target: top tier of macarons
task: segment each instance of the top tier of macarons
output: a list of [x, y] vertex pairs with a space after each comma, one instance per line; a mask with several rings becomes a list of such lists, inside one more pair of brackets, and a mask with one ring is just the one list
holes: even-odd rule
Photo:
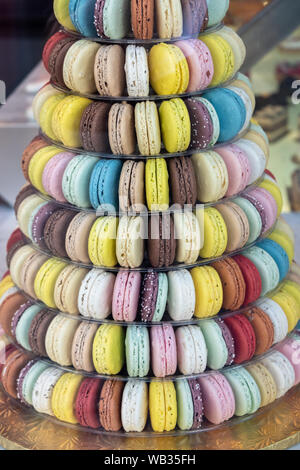
[[152, 41], [156, 39], [170, 39], [185, 36], [191, 37], [197, 35], [201, 32], [220, 23], [226, 14], [229, 6], [229, 0], [124, 0], [54, 0], [54, 12], [59, 23], [68, 30], [86, 37], [97, 38], [102, 41], [109, 40], [115, 40], [119, 41], [125, 38], [140, 41]]

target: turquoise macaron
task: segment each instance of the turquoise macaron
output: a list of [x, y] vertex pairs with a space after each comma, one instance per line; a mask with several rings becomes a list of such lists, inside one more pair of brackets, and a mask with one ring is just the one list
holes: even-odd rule
[[246, 369], [242, 367], [238, 367], [225, 371], [224, 374], [230, 385], [233, 391], [235, 399], [235, 416], [242, 416], [255, 413], [259, 408], [261, 404], [261, 396], [259, 388], [255, 381], [251, 375]]
[[208, 16], [208, 27], [210, 27], [215, 25], [221, 22], [225, 16], [228, 10], [229, 6], [229, 0], [207, 0]]
[[221, 330], [220, 326], [213, 320], [200, 320], [199, 325], [203, 334], [207, 348], [207, 364], [209, 368], [213, 370], [217, 370], [221, 369], [225, 366], [228, 359], [228, 349]]
[[90, 178], [89, 189], [89, 195], [91, 204], [96, 210], [100, 207], [107, 210], [111, 207], [112, 210], [118, 210], [119, 206], [119, 182], [123, 164], [121, 160], [113, 159], [115, 160], [100, 160], [94, 167]]
[[262, 231], [262, 220], [260, 215], [258, 211], [252, 203], [246, 199], [242, 197], [238, 197], [233, 200], [234, 204], [235, 203], [243, 210], [247, 218], [249, 223], [249, 227], [250, 231], [248, 240], [246, 245], [249, 245], [256, 241], [259, 237]]
[[29, 342], [29, 332], [31, 324], [35, 316], [42, 310], [42, 306], [38, 305], [30, 305], [24, 312], [20, 318], [17, 324], [15, 332], [17, 343], [25, 349], [31, 352], [31, 348]]
[[155, 309], [154, 314], [152, 320], [152, 322], [157, 322], [161, 321], [164, 315], [167, 303], [168, 295], [168, 279], [167, 274], [163, 273], [159, 273], [158, 276], [158, 291]]
[[22, 401], [28, 404], [28, 405], [32, 405], [32, 400], [33, 390], [38, 378], [50, 365], [45, 362], [40, 360], [36, 362], [29, 362], [21, 372], [18, 381], [18, 394]]
[[180, 430], [189, 430], [193, 427], [194, 419], [194, 408], [193, 399], [190, 387], [188, 381], [185, 379], [175, 381], [176, 396], [177, 402], [177, 424]]
[[129, 377], [143, 377], [147, 376], [150, 368], [150, 342], [149, 337], [148, 328], [143, 326], [137, 326], [133, 325], [127, 327], [125, 342], [126, 360], [127, 369]]
[[76, 28], [83, 36], [88, 37], [94, 37], [97, 35], [95, 26], [94, 25], [94, 16], [96, 0], [70, 0], [69, 5], [69, 11], [70, 17], [72, 22]]
[[242, 255], [246, 257], [252, 261], [256, 267], [260, 275], [262, 283], [262, 287], [261, 296], [263, 296], [277, 287], [280, 279], [279, 269], [275, 261], [270, 254], [259, 246], [255, 245], [243, 251]]
[[88, 208], [91, 206], [89, 194], [89, 185], [91, 176], [95, 165], [98, 163], [99, 159], [95, 157], [87, 155], [78, 155], [70, 161], [65, 170], [62, 181], [62, 190], [65, 197], [68, 202], [78, 207], [84, 208]]
[[274, 241], [270, 239], [264, 239], [257, 244], [257, 246], [263, 249], [272, 256], [276, 263], [278, 267], [280, 275], [280, 282], [287, 276], [289, 269], [289, 259], [287, 254], [283, 247]]
[[246, 119], [246, 109], [243, 100], [232, 90], [224, 88], [217, 88], [203, 93], [203, 97], [209, 101], [214, 107], [218, 116], [220, 124], [220, 132], [218, 141], [219, 143], [231, 141], [235, 137], [237, 136], [244, 126]]

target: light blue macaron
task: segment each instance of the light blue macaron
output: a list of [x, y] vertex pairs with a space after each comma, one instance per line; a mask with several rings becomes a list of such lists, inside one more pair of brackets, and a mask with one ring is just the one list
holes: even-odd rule
[[229, 0], [207, 0], [208, 14], [209, 21], [208, 22], [208, 27], [210, 27], [222, 22], [228, 10], [229, 6]]
[[111, 160], [100, 160], [93, 169], [90, 180], [89, 190], [91, 205], [96, 209], [100, 208], [106, 210], [119, 210], [119, 182], [123, 164], [121, 160], [113, 159]]
[[168, 294], [168, 281], [167, 274], [163, 273], [159, 273], [158, 276], [158, 291], [155, 310], [152, 322], [158, 322], [162, 319], [166, 309]]
[[26, 309], [20, 318], [16, 327], [15, 335], [18, 344], [22, 346], [25, 350], [32, 351], [29, 343], [29, 332], [31, 324], [34, 318], [43, 308], [39, 305], [32, 305]]
[[270, 254], [263, 249], [256, 245], [243, 251], [242, 254], [253, 262], [258, 270], [261, 278], [262, 284], [262, 289], [261, 296], [263, 296], [277, 287], [280, 279], [279, 269], [276, 263]]
[[246, 109], [243, 101], [238, 94], [231, 90], [226, 88], [217, 88], [203, 93], [203, 97], [209, 101], [214, 107], [219, 118], [220, 126], [220, 133], [218, 143], [230, 141], [236, 137], [242, 129], [246, 120]]
[[250, 233], [248, 238], [247, 245], [249, 245], [256, 241], [260, 235], [262, 230], [262, 220], [257, 210], [251, 202], [246, 199], [242, 197], [236, 197], [233, 202], [235, 203], [244, 211], [249, 222]]
[[207, 348], [207, 364], [209, 368], [213, 370], [217, 370], [221, 369], [225, 366], [228, 359], [228, 351], [225, 340], [224, 340], [221, 328], [219, 326], [214, 320], [200, 320], [199, 325], [203, 334]]
[[283, 247], [274, 241], [270, 239], [264, 239], [256, 245], [263, 249], [272, 256], [278, 267], [280, 275], [280, 282], [286, 277], [289, 270], [289, 259], [287, 254]]
[[62, 187], [63, 193], [68, 202], [78, 207], [85, 208], [89, 208], [91, 204], [89, 194], [89, 187], [91, 175], [95, 165], [98, 163], [99, 159], [95, 157], [87, 155], [78, 155], [72, 159], [67, 166], [62, 179]]
[[187, 380], [185, 379], [175, 381], [176, 396], [177, 402], [177, 424], [180, 430], [188, 430], [192, 428], [194, 421], [194, 407], [192, 394]]
[[29, 405], [32, 405], [32, 396], [34, 387], [36, 382], [39, 377], [49, 366], [50, 365], [45, 362], [41, 361], [38, 361], [32, 365], [26, 374], [23, 380], [22, 388], [22, 392], [23, 398]]
[[144, 377], [148, 374], [150, 367], [150, 343], [148, 329], [147, 327], [133, 325], [127, 327], [125, 342], [126, 358], [126, 362], [128, 374], [131, 377]]
[[70, 0], [69, 7], [69, 11], [72, 22], [76, 28], [83, 36], [88, 37], [97, 37], [96, 29], [94, 25], [94, 15], [96, 0]]
[[252, 414], [256, 412], [260, 406], [261, 402], [261, 397], [259, 389], [256, 383], [251, 375], [247, 370], [242, 367], [238, 367], [224, 372], [224, 374], [228, 381], [233, 391], [235, 398], [235, 416], [243, 416], [248, 414]]

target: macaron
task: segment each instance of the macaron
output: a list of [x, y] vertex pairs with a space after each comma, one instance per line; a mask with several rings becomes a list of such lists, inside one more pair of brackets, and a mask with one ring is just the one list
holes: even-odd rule
[[161, 321], [164, 315], [166, 308], [169, 290], [169, 281], [166, 273], [149, 272], [144, 274], [141, 287], [139, 303], [139, 311], [142, 322], [148, 323]]
[[43, 133], [51, 139], [56, 141], [56, 134], [53, 128], [53, 115], [56, 108], [61, 101], [65, 98], [65, 94], [61, 93], [52, 96], [46, 100], [42, 107], [40, 111], [39, 118], [39, 122]]
[[192, 36], [199, 33], [199, 31], [203, 31], [207, 27], [208, 21], [208, 5], [206, 0], [195, 0], [191, 2], [190, 0], [182, 0], [183, 18], [183, 31], [185, 36]]
[[196, 153], [192, 155], [192, 161], [196, 177], [197, 187], [197, 200], [204, 203], [217, 201], [221, 199], [226, 195], [229, 186], [229, 176], [227, 168], [221, 156], [216, 152], [211, 150], [206, 152]]
[[148, 384], [145, 382], [129, 379], [125, 386], [122, 397], [121, 413], [122, 425], [126, 432], [142, 432], [146, 426], [148, 415]]
[[262, 220], [260, 215], [258, 211], [254, 205], [247, 199], [241, 196], [233, 199], [233, 202], [241, 208], [246, 215], [248, 220], [249, 226], [249, 236], [246, 245], [249, 245], [256, 241], [260, 237], [262, 230]]
[[120, 430], [122, 426], [121, 415], [121, 410], [122, 396], [124, 388], [125, 382], [116, 379], [114, 380], [105, 380], [100, 394], [99, 407], [100, 425], [107, 431], [114, 431], [116, 432]]
[[78, 32], [80, 32], [83, 36], [92, 37], [96, 36], [96, 30], [94, 24], [94, 20], [95, 0], [70, 0], [69, 5], [69, 12], [71, 20]]
[[246, 245], [249, 236], [250, 230], [249, 223], [246, 215], [242, 209], [232, 201], [226, 201], [226, 203], [218, 204], [217, 209], [221, 214], [225, 222], [227, 229], [228, 237], [226, 249], [226, 252], [233, 252], [242, 248]]
[[68, 313], [72, 315], [80, 314], [79, 313], [78, 305], [77, 301], [80, 288], [83, 280], [88, 273], [87, 269], [81, 268], [71, 264], [64, 268], [61, 272], [57, 278], [54, 290], [54, 300], [57, 307], [60, 311]]
[[[148, 58], [146, 49], [142, 46], [128, 45], [126, 48], [125, 71], [128, 96], [137, 97], [145, 97], [149, 95], [149, 79], [150, 81], [149, 73]], [[151, 0], [153, 4], [155, 3]]]
[[284, 343], [277, 346], [277, 348], [281, 353], [285, 355], [285, 356], [293, 366], [295, 374], [295, 385], [298, 385], [300, 380], [300, 365], [299, 358], [300, 346], [299, 339], [297, 335], [292, 335], [291, 337], [287, 339]]
[[112, 0], [97, 0], [95, 4], [94, 18], [94, 22], [98, 36], [113, 39], [121, 39], [126, 36], [130, 29], [130, 0], [121, 0], [117, 3]]
[[136, 268], [142, 265], [144, 255], [144, 239], [146, 238], [145, 227], [145, 218], [138, 216], [135, 217], [123, 216], [120, 219], [118, 227], [116, 245], [116, 256], [120, 266], [128, 268]]
[[204, 412], [205, 417], [211, 424], [220, 424], [230, 419], [234, 415], [235, 409], [235, 398], [231, 387], [224, 375], [215, 372], [205, 376], [200, 376], [198, 380], [202, 393]]
[[176, 390], [174, 384], [169, 381], [165, 381], [161, 382], [157, 381], [151, 381], [149, 388], [149, 409], [151, 425], [154, 432], [172, 431], [176, 426], [177, 418], [177, 411]]
[[5, 293], [3, 297], [2, 295], [0, 306], [0, 323], [5, 333], [9, 336], [11, 335], [11, 322], [14, 315], [17, 309], [26, 302], [26, 298], [22, 293], [18, 292], [16, 288], [9, 288]]
[[274, 229], [268, 236], [268, 238], [274, 241], [280, 245], [282, 246], [282, 247], [286, 252], [288, 256], [290, 264], [291, 264], [294, 258], [294, 243], [286, 233], [278, 230], [279, 229]]
[[103, 385], [103, 381], [99, 379], [95, 378], [85, 378], [81, 383], [79, 388], [77, 394], [75, 402], [75, 413], [77, 420], [81, 426], [88, 427], [94, 429], [100, 428], [100, 421], [99, 416], [98, 405], [101, 389]]
[[150, 342], [149, 335], [147, 327], [139, 326], [128, 326], [126, 330], [125, 344], [126, 364], [128, 375], [131, 377], [145, 377], [148, 375], [150, 367]]
[[200, 429], [202, 424], [203, 418], [203, 409], [202, 396], [200, 386], [197, 379], [193, 379], [187, 380], [183, 379], [175, 382], [177, 405], [177, 425], [181, 430]]
[[190, 158], [182, 156], [179, 157], [168, 159], [167, 166], [168, 164], [169, 182], [171, 197], [171, 202], [181, 207], [188, 205], [195, 206], [197, 199], [197, 184], [195, 172], [194, 167]]
[[266, 158], [265, 154], [262, 150], [256, 143], [246, 139], [247, 138], [242, 138], [237, 141], [235, 145], [242, 151], [247, 155], [248, 160], [250, 167], [250, 174], [248, 184], [251, 184], [258, 180], [262, 175], [266, 167], [267, 161], [266, 163]]
[[241, 130], [241, 132], [247, 131], [249, 127], [253, 113], [253, 105], [251, 99], [249, 95], [244, 89], [239, 87], [232, 84], [226, 87], [227, 89], [232, 90], [235, 94], [239, 96], [244, 104], [245, 109], [246, 113], [246, 116], [244, 124]]
[[57, 308], [54, 299], [54, 293], [55, 285], [57, 278], [61, 272], [66, 266], [66, 264], [53, 258], [49, 258], [41, 267], [38, 272], [35, 279], [34, 283], [34, 287], [35, 293], [37, 298], [44, 302], [48, 307], [53, 308]]
[[115, 217], [99, 217], [94, 223], [91, 229], [88, 240], [88, 251], [90, 260], [94, 265], [112, 267], [117, 264], [116, 249], [116, 237], [119, 220]]
[[168, 101], [163, 101], [159, 108], [160, 122], [163, 142], [166, 150], [168, 153], [182, 152], [187, 150], [191, 141], [191, 123], [188, 111], [184, 101], [179, 98], [175, 98]]
[[258, 246], [254, 246], [243, 251], [243, 256], [247, 257], [251, 261], [255, 264], [259, 272], [262, 283], [262, 289], [261, 294], [262, 296], [276, 288], [279, 282], [280, 276], [279, 270], [277, 265], [271, 255], [263, 249]]
[[62, 189], [65, 199], [70, 203], [78, 207], [87, 208], [91, 206], [89, 187], [90, 178], [91, 178], [93, 170], [99, 160], [98, 158], [92, 156], [76, 155], [68, 164], [64, 172], [62, 180]]
[[85, 264], [89, 264], [90, 262], [88, 251], [88, 240], [90, 231], [96, 219], [96, 215], [91, 212], [85, 212], [81, 211], [76, 214], [69, 224], [67, 229], [65, 241], [65, 246], [68, 257], [73, 261], [78, 262]]
[[174, 330], [172, 326], [167, 324], [163, 324], [162, 326], [155, 326], [151, 327], [150, 333], [151, 349], [151, 367], [155, 376], [163, 378], [164, 377], [175, 374], [177, 367], [177, 351], [175, 335]]
[[51, 75], [51, 79], [55, 84], [64, 89], [67, 87], [64, 80], [64, 62], [67, 54], [69, 50], [76, 42], [73, 37], [67, 36], [69, 37], [64, 38], [54, 44], [50, 51], [48, 63], [48, 67], [50, 75]]
[[277, 394], [277, 389], [276, 384], [273, 377], [266, 367], [260, 362], [258, 363], [252, 364], [246, 367], [246, 370], [251, 374], [258, 386], [260, 392], [261, 398], [261, 408], [275, 401]]
[[167, 310], [172, 320], [177, 321], [186, 320], [190, 320], [194, 315], [196, 299], [194, 283], [190, 271], [181, 268], [180, 270], [168, 272], [168, 297]]
[[69, 10], [69, 0], [54, 0], [54, 5], [53, 5], [55, 17], [60, 24], [66, 28], [72, 31], [75, 31], [76, 29], [71, 20]]
[[29, 181], [29, 176], [28, 172], [29, 166], [30, 161], [34, 154], [42, 148], [47, 146], [48, 144], [44, 139], [44, 138], [40, 136], [35, 136], [32, 141], [28, 144], [23, 153], [22, 156], [21, 166], [23, 174], [26, 180]]
[[36, 355], [42, 357], [47, 357], [47, 352], [45, 346], [45, 340], [48, 328], [54, 317], [54, 313], [46, 309], [42, 309], [35, 315], [31, 322], [28, 334], [28, 338], [31, 352]]
[[246, 285], [246, 290], [245, 295], [244, 306], [245, 306], [255, 301], [260, 297], [262, 290], [262, 279], [261, 281], [260, 273], [257, 268], [255, 264], [249, 259], [241, 254], [242, 255], [237, 255], [233, 258], [240, 268]]
[[214, 146], [218, 140], [220, 133], [220, 123], [218, 115], [212, 104], [206, 99], [202, 97], [195, 97], [186, 99], [185, 101], [189, 114], [191, 122], [191, 143], [190, 147], [196, 150], [208, 148]]
[[261, 362], [268, 370], [271, 374], [274, 380], [276, 385], [277, 393], [276, 397], [277, 399], [283, 396], [294, 386], [295, 382], [295, 372], [293, 367], [285, 355], [278, 351], [272, 351], [272, 353], [266, 357], [261, 360]]
[[108, 102], [94, 101], [86, 107], [82, 115], [80, 123], [80, 139], [82, 147], [89, 152], [96, 152], [100, 153], [109, 151], [108, 124], [108, 117], [111, 106]]
[[147, 249], [150, 265], [155, 268], [162, 267], [167, 267], [172, 265], [175, 259], [176, 247], [174, 224], [172, 217], [169, 214], [163, 215], [152, 215], [148, 224], [148, 232]]
[[89, 185], [89, 197], [93, 208], [105, 211], [114, 211], [119, 209], [119, 201], [118, 192], [120, 176], [122, 168], [122, 164], [121, 160], [117, 160], [99, 160], [93, 168], [90, 178]]
[[125, 337], [124, 330], [121, 326], [108, 324], [104, 324], [99, 327], [96, 333], [93, 344], [93, 361], [96, 371], [100, 374], [104, 374], [115, 375], [119, 373], [123, 367], [125, 360]]
[[249, 361], [254, 356], [256, 348], [256, 339], [255, 332], [249, 320], [242, 314], [232, 316], [228, 317], [227, 316], [224, 320], [232, 335], [234, 340], [235, 349], [235, 353], [234, 364], [240, 364], [246, 361]]
[[259, 185], [259, 186], [267, 190], [273, 197], [276, 202], [277, 208], [277, 217], [279, 217], [282, 211], [283, 205], [283, 200], [281, 191], [279, 187], [275, 182], [268, 180], [266, 175], [263, 176], [263, 180]]
[[80, 323], [73, 337], [71, 354], [73, 367], [77, 370], [82, 370], [88, 372], [94, 372], [94, 367], [92, 357], [92, 349], [94, 338], [98, 328], [98, 324], [85, 321]]
[[236, 195], [245, 189], [249, 182], [251, 169], [248, 158], [246, 153], [241, 150], [237, 145], [233, 144], [227, 146], [221, 147], [217, 149], [217, 153], [221, 156], [226, 166], [228, 174], [228, 187], [225, 195], [228, 197]]
[[210, 84], [213, 78], [214, 72], [214, 66], [211, 54], [205, 43], [198, 39], [192, 39], [178, 42], [174, 44], [181, 49], [187, 61], [189, 69], [189, 83], [187, 88], [187, 92], [199, 91], [207, 88]]
[[140, 102], [135, 105], [135, 126], [138, 146], [140, 154], [148, 156], [155, 155], [159, 154], [161, 149], [161, 135], [160, 128], [158, 111], [155, 102], [149, 101], [144, 102]]
[[30, 217], [31, 219], [32, 212], [44, 202], [42, 198], [36, 194], [33, 194], [23, 200], [18, 209], [17, 216], [17, 220], [19, 224], [19, 226], [23, 234], [28, 238], [29, 238], [29, 232], [28, 232]]
[[10, 354], [2, 370], [1, 380], [4, 390], [13, 398], [17, 399], [17, 382], [19, 375], [21, 371], [26, 365], [30, 361], [30, 356], [24, 353], [19, 350], [16, 350]]
[[206, 45], [210, 51], [212, 57], [214, 68], [214, 73], [213, 78], [211, 82], [211, 86], [215, 87], [229, 80], [234, 74], [235, 68], [236, 66], [234, 53], [230, 44], [222, 37], [216, 33], [210, 33], [212, 34], [201, 35], [201, 39]]
[[233, 74], [238, 72], [242, 66], [246, 57], [246, 48], [244, 43], [240, 36], [232, 29], [224, 25], [220, 30], [218, 30], [216, 34], [224, 39], [228, 43], [232, 50], [234, 58], [234, 65]]
[[126, 212], [134, 211], [141, 212], [146, 210], [145, 203], [145, 163], [141, 161], [126, 160], [123, 164], [120, 176], [119, 185], [119, 207], [120, 211]]
[[94, 77], [98, 93], [102, 96], [113, 96], [115, 97], [124, 95], [125, 81], [125, 73], [124, 69], [125, 61], [125, 54], [123, 48], [117, 44], [113, 44], [109, 45], [103, 45], [99, 48], [95, 58], [94, 69]]
[[27, 405], [32, 405], [32, 400], [33, 390], [36, 382], [38, 378], [48, 367], [48, 365], [42, 361], [32, 360], [34, 361], [29, 361], [26, 365], [21, 371], [18, 378], [17, 383], [17, 391], [18, 399], [23, 403]]
[[259, 242], [257, 246], [263, 249], [270, 254], [275, 261], [278, 267], [280, 276], [280, 281], [282, 281], [286, 276], [289, 270], [289, 261], [288, 256], [284, 249], [277, 243], [270, 239], [266, 239]]
[[109, 142], [112, 153], [119, 155], [123, 154], [128, 155], [134, 153], [136, 145], [136, 139], [134, 127], [134, 107], [128, 103], [115, 103], [110, 107], [108, 122]]
[[142, 278], [141, 273], [137, 272], [120, 271], [117, 275], [116, 278], [113, 291], [112, 304], [112, 314], [115, 321], [134, 321], [138, 312], [139, 300]]
[[12, 331], [15, 337], [18, 344], [28, 351], [32, 350], [31, 349], [29, 339], [29, 333], [31, 324], [36, 315], [42, 310], [42, 306], [38, 305], [31, 305], [25, 304], [27, 305], [24, 311], [23, 311], [19, 317], [17, 310], [12, 320]]
[[239, 134], [245, 123], [246, 117], [246, 111], [245, 106], [241, 98], [233, 91], [225, 88], [220, 88], [207, 91], [202, 96], [212, 104], [216, 111], [220, 122], [220, 133], [218, 142], [223, 143], [231, 140]]
[[65, 373], [59, 378], [54, 387], [51, 399], [51, 404], [54, 416], [61, 421], [68, 422], [66, 423], [75, 424], [79, 422], [75, 414], [75, 404], [77, 395], [81, 384], [84, 379], [81, 375], [69, 373]]
[[241, 269], [235, 259], [229, 257], [222, 260], [216, 262], [211, 265], [218, 273], [221, 280], [223, 291], [223, 303], [222, 307], [226, 310], [238, 310], [243, 305], [245, 301], [246, 291], [246, 283]]
[[11, 277], [16, 286], [20, 287], [21, 289], [22, 285], [21, 272], [23, 265], [23, 264], [35, 251], [30, 245], [26, 244], [26, 245], [21, 246], [13, 255], [10, 262], [10, 271]]
[[287, 318], [288, 322], [288, 332], [290, 332], [294, 329], [297, 324], [299, 319], [297, 302], [293, 296], [287, 292], [280, 291], [271, 295], [271, 299], [277, 303], [281, 307], [285, 314]]
[[258, 307], [254, 307], [244, 313], [249, 320], [254, 330], [256, 339], [256, 344], [255, 355], [258, 356], [263, 354], [270, 349], [274, 342], [274, 329], [273, 324], [270, 318], [263, 310]]
[[74, 156], [74, 154], [67, 152], [63, 152], [58, 154], [57, 154], [48, 161], [44, 168], [42, 176], [42, 181], [45, 191], [57, 201], [62, 202], [67, 202], [62, 190], [62, 182], [64, 173], [66, 168]]
[[37, 152], [33, 156], [30, 161], [28, 169], [29, 178], [33, 186], [39, 191], [43, 194], [46, 194], [46, 190], [43, 184], [43, 174], [45, 167], [50, 160], [56, 155], [60, 153], [59, 149], [54, 146], [48, 146], [42, 148]]
[[227, 227], [223, 218], [220, 212], [216, 208], [212, 207], [207, 207], [203, 209], [197, 209], [196, 213], [200, 226], [200, 230], [203, 226], [203, 239], [204, 241], [203, 246], [200, 252], [200, 258], [209, 258], [218, 257], [222, 255], [225, 251], [227, 246], [228, 240], [228, 234]]
[[145, 184], [147, 205], [150, 211], [162, 211], [166, 210], [169, 206], [169, 177], [167, 164], [165, 159], [161, 158], [147, 160], [145, 171]]
[[112, 311], [112, 300], [115, 281], [115, 274], [96, 269], [92, 269], [87, 272], [81, 282], [78, 294], [78, 308], [80, 313], [85, 317], [102, 320], [108, 317]]
[[206, 0], [207, 1], [208, 17], [208, 27], [215, 25], [221, 22], [225, 16], [228, 10], [229, 6], [229, 0]]
[[274, 332], [274, 344], [278, 343], [285, 339], [288, 333], [288, 321], [286, 316], [283, 310], [278, 303], [273, 300], [269, 298], [263, 298], [259, 299], [255, 304], [268, 315], [272, 323]]
[[183, 30], [183, 18], [182, 5], [180, 0], [175, 0], [166, 2], [163, 0], [157, 0], [156, 3], [155, 14], [156, 12], [156, 25], [158, 33], [159, 38], [163, 38], [181, 37]]
[[187, 211], [174, 213], [174, 222], [176, 242], [176, 261], [180, 263], [193, 264], [197, 261], [202, 244], [200, 228], [197, 217], [193, 212]]
[[66, 234], [68, 226], [72, 219], [76, 215], [74, 211], [62, 208], [58, 210], [51, 214], [44, 226], [44, 240], [48, 250], [55, 256], [63, 258], [67, 258], [67, 253], [65, 247], [65, 242]]
[[45, 346], [48, 357], [54, 362], [62, 366], [71, 366], [72, 364], [71, 349], [74, 335], [78, 327], [79, 322], [72, 318], [64, 317], [66, 316], [57, 315], [53, 319], [48, 328], [45, 339]]
[[42, 58], [45, 69], [50, 73], [49, 65], [49, 61], [51, 54], [53, 50], [57, 45], [61, 43], [62, 40], [68, 39], [72, 40], [68, 34], [66, 32], [62, 31], [58, 31], [49, 38], [46, 43], [43, 49], [43, 51]]
[[136, 39], [152, 39], [154, 26], [154, 0], [143, 0], [140, 2], [137, 0], [133, 0], [131, 3], [131, 22], [133, 34]]
[[235, 399], [235, 416], [243, 416], [254, 413], [260, 408], [261, 404], [261, 397], [259, 388], [257, 384], [251, 374], [243, 367], [239, 367], [231, 370], [225, 371], [224, 374], [230, 385], [233, 391]]
[[195, 288], [196, 302], [194, 315], [198, 318], [202, 318], [215, 316], [220, 312], [223, 302], [223, 292], [221, 280], [217, 271], [209, 265], [192, 268], [191, 273]]
[[53, 390], [56, 384], [59, 379], [65, 372], [55, 367], [49, 367], [43, 371], [36, 381], [33, 388], [32, 397], [32, 404], [34, 408], [37, 412], [46, 414], [52, 416], [54, 415], [51, 402]]
[[178, 368], [181, 374], [185, 375], [200, 374], [206, 370], [208, 352], [205, 339], [201, 329], [198, 325], [188, 325], [184, 326], [178, 327], [175, 332], [177, 351]]
[[[45, 102], [51, 97], [56, 95], [60, 95], [61, 93], [60, 91], [56, 89], [48, 82], [41, 88], [35, 96], [32, 103], [32, 108], [34, 117], [38, 124], [40, 124], [40, 118], [39, 120], [41, 110]], [[26, 163], [25, 166], [26, 168]]]
[[235, 349], [234, 340], [229, 329], [225, 323], [221, 321], [207, 320], [202, 320], [200, 323], [200, 327], [204, 337], [207, 349], [207, 365], [210, 369], [215, 370], [221, 369], [227, 365], [232, 365], [235, 355]]
[[30, 238], [35, 245], [39, 248], [44, 251], [48, 249], [48, 248], [45, 242], [44, 233], [45, 227], [48, 220], [56, 210], [59, 210], [60, 206], [53, 201], [42, 203], [35, 208], [32, 212], [28, 225], [28, 233]]

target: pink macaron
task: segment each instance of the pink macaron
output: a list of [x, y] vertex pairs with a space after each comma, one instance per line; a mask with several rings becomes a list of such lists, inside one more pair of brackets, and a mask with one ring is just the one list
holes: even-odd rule
[[277, 217], [278, 208], [275, 200], [271, 194], [265, 189], [260, 187], [250, 188], [243, 196], [251, 202], [258, 211], [260, 215], [262, 222], [262, 234], [270, 230], [276, 221]]
[[245, 189], [249, 182], [250, 174], [251, 170], [248, 158], [246, 153], [235, 144], [231, 144], [217, 149], [218, 154], [222, 157], [224, 161], [227, 168], [229, 180], [228, 191], [227, 189], [226, 196], [229, 197], [237, 194]]
[[62, 181], [65, 169], [74, 156], [74, 154], [66, 152], [64, 152], [56, 155], [49, 160], [46, 165], [44, 169], [42, 177], [43, 185], [47, 193], [55, 199], [60, 202], [67, 202], [64, 196], [62, 189]]
[[175, 43], [182, 51], [185, 56], [188, 63], [190, 75], [189, 86], [188, 84], [187, 92], [202, 90], [208, 87], [212, 80], [214, 73], [214, 67], [212, 57], [210, 52], [207, 46], [201, 40], [197, 39], [193, 39], [189, 40], [181, 41]]
[[254, 142], [250, 141], [246, 139], [239, 139], [235, 144], [243, 151], [244, 151], [248, 158], [250, 169], [249, 184], [252, 184], [260, 178], [264, 172], [266, 166], [267, 160], [266, 156], [263, 151], [261, 147]]
[[129, 272], [119, 272], [116, 278], [113, 295], [112, 306], [112, 313], [114, 320], [119, 321], [134, 321], [137, 315], [142, 276], [140, 272]]
[[150, 331], [151, 345], [151, 363], [153, 372], [156, 377], [164, 377], [175, 374], [177, 367], [177, 353], [176, 340], [174, 330], [172, 326], [167, 324], [160, 326], [153, 326]]
[[220, 373], [212, 373], [198, 378], [201, 388], [204, 410], [204, 414], [208, 421], [217, 425], [229, 420], [235, 414], [235, 398], [231, 386], [225, 377]]
[[285, 341], [281, 344], [276, 347], [276, 349], [286, 356], [288, 360], [289, 360], [293, 367], [295, 372], [295, 384], [293, 385], [298, 385], [300, 382], [300, 337], [297, 338], [291, 337]]

